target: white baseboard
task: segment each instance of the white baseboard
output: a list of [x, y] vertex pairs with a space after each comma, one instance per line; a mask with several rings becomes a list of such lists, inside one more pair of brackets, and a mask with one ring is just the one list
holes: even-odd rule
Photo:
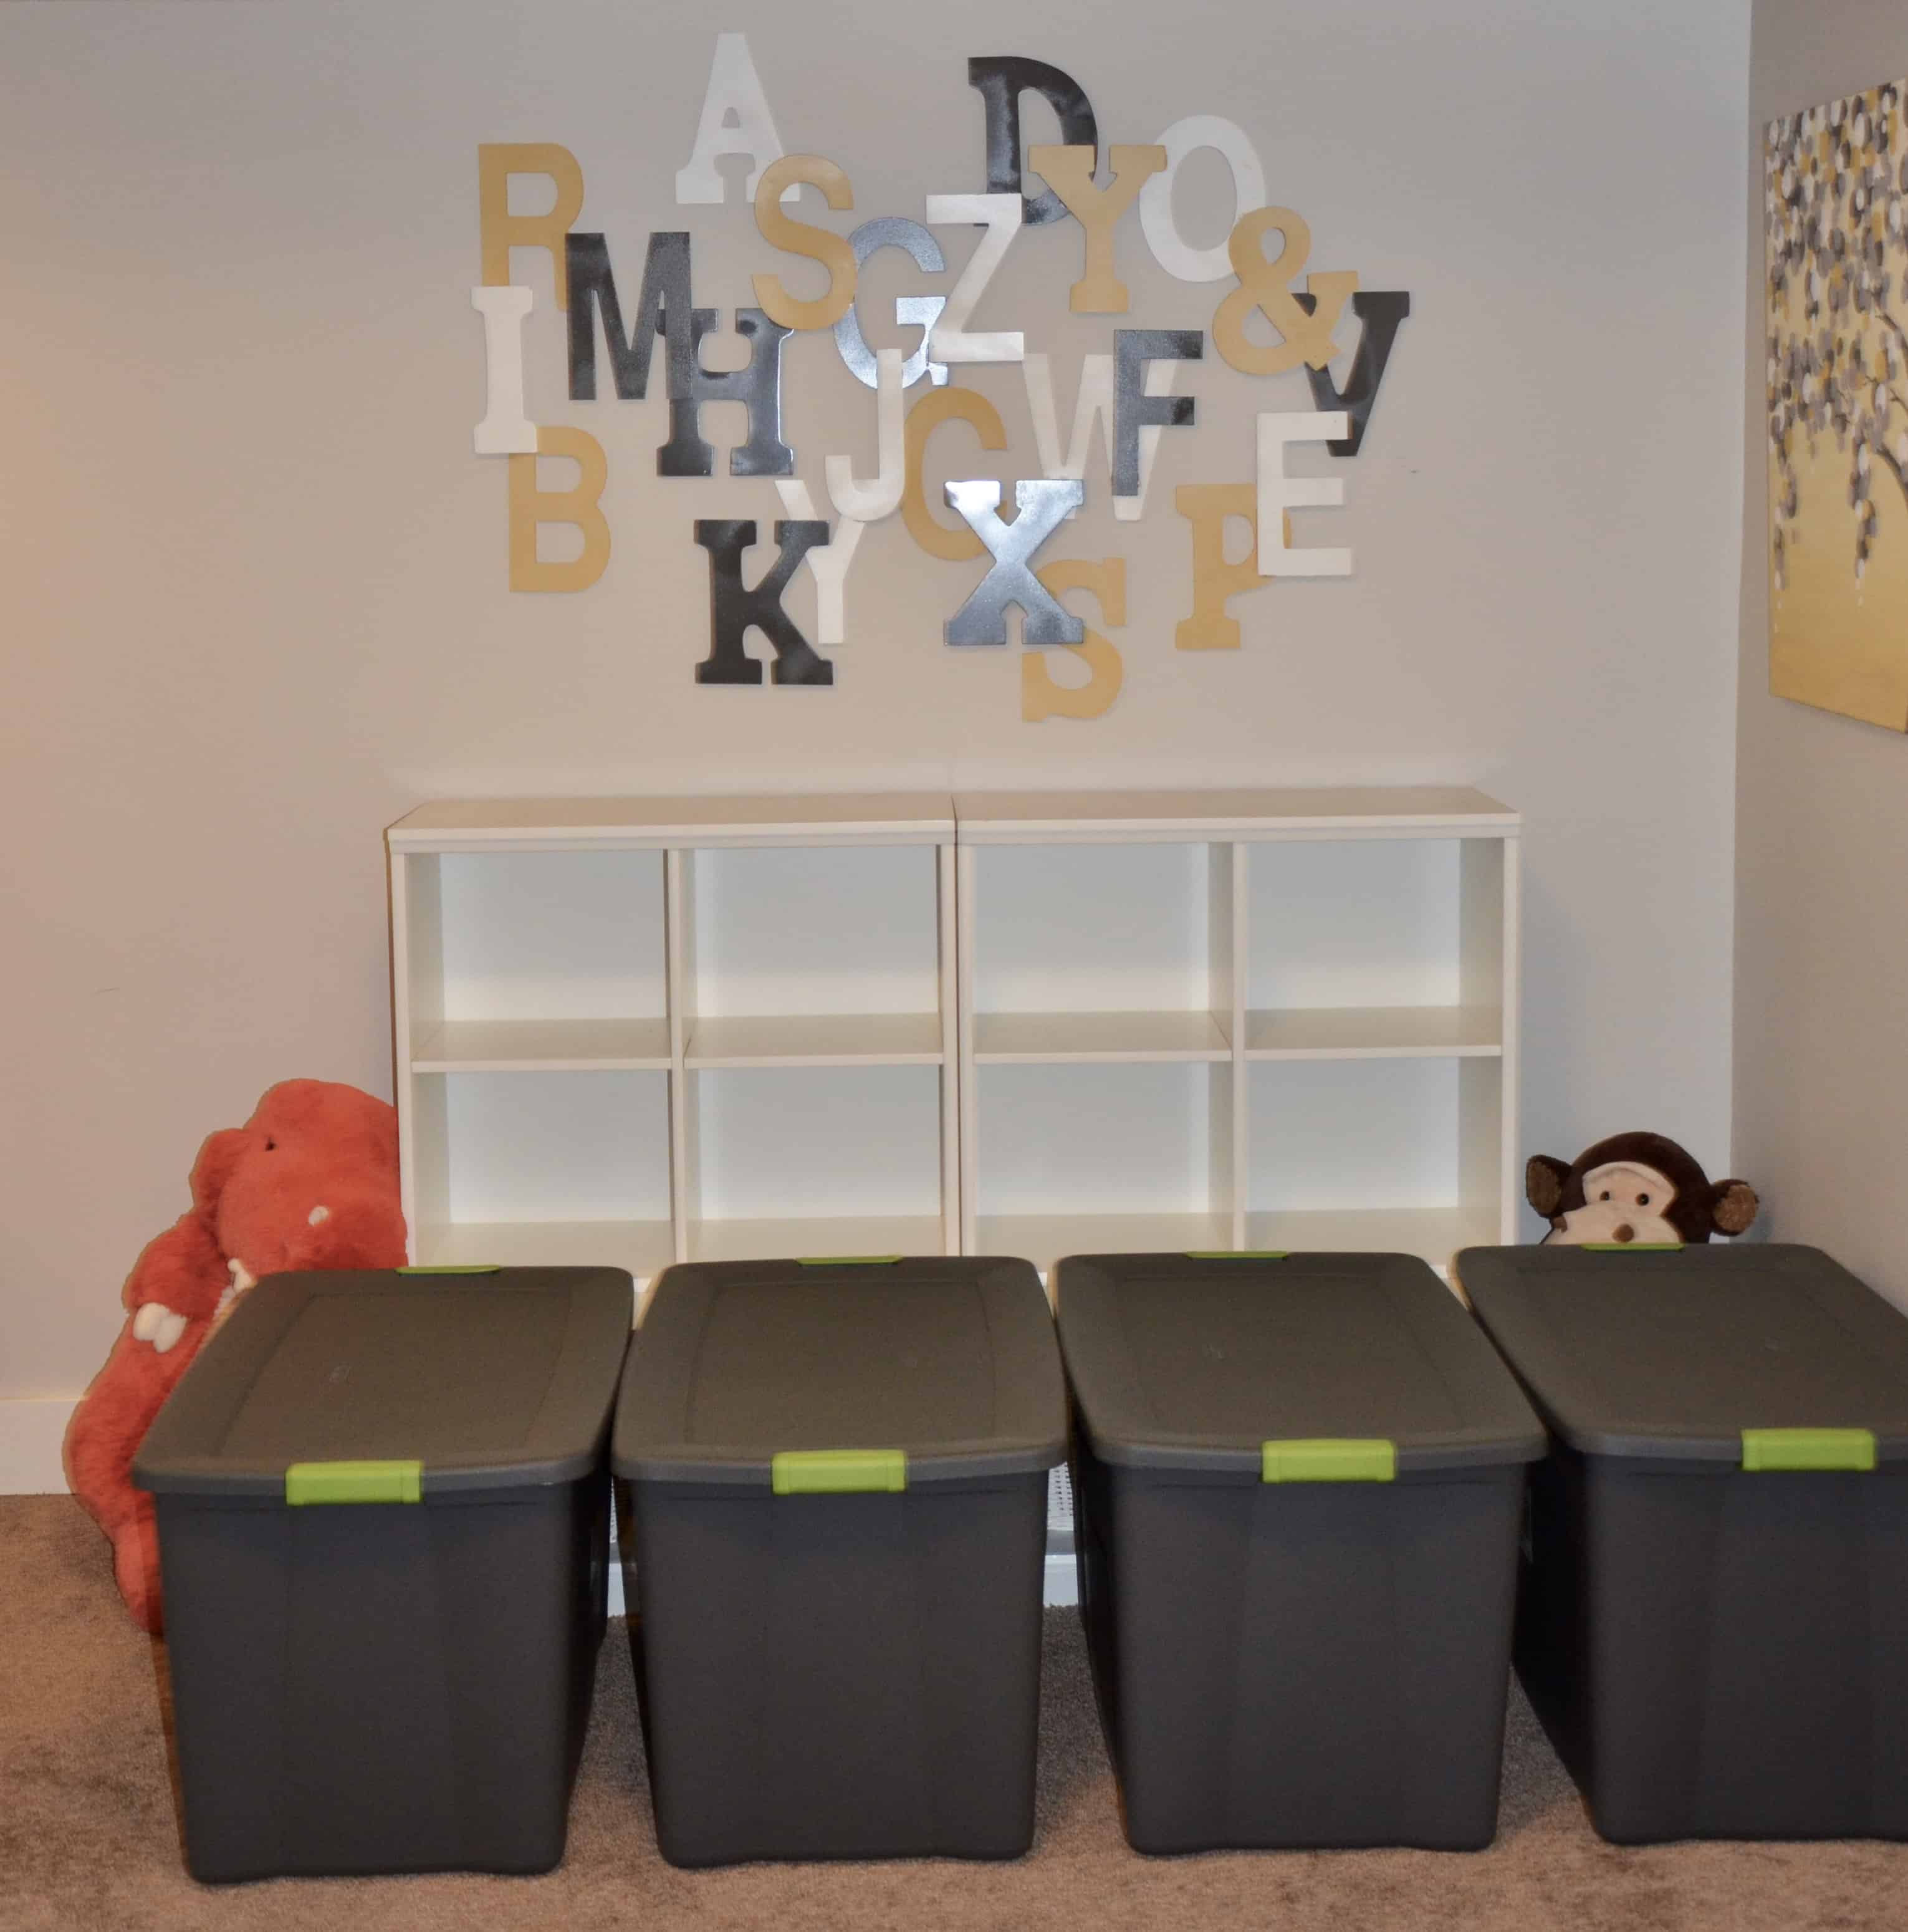
[[62, 1442], [77, 1397], [0, 1397], [0, 1494], [19, 1495], [64, 1492], [68, 1487], [61, 1461]]

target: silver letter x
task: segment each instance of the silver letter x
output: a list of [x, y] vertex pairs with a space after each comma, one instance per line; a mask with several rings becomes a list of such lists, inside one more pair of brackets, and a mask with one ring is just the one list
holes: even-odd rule
[[1084, 484], [1077, 479], [1025, 479], [1016, 483], [1016, 518], [1010, 526], [997, 515], [1001, 490], [998, 480], [949, 481], [945, 486], [946, 499], [980, 538], [994, 560], [988, 574], [944, 628], [948, 645], [1004, 645], [1007, 642], [1005, 610], [1010, 603], [1018, 603], [1024, 614], [1022, 640], [1026, 646], [1078, 645], [1084, 640], [1084, 622], [1069, 614], [1039, 582], [1030, 567], [1033, 555], [1059, 523], [1084, 501]]

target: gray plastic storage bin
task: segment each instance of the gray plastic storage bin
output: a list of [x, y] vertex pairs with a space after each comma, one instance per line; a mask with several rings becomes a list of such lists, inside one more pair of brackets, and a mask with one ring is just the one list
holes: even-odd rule
[[268, 1277], [250, 1291], [173, 1390], [134, 1462], [134, 1481], [155, 1495], [188, 1864], [200, 1880], [442, 1870], [542, 1871], [559, 1861], [604, 1618], [608, 1498], [605, 1438], [633, 1310], [631, 1276], [608, 1268], [313, 1274]]
[[1400, 1256], [1316, 1253], [1282, 1257], [1134, 1255], [1069, 1258], [1056, 1270], [1060, 1338], [1076, 1404], [1076, 1521], [1083, 1616], [1129, 1841], [1142, 1852], [1389, 1844], [1465, 1850], [1489, 1844], [1496, 1828], [1519, 1522], [1526, 1463], [1543, 1454], [1543, 1430], [1508, 1373], [1454, 1298], [1420, 1260]]
[[1064, 1390], [1048, 1307], [1033, 1267], [1019, 1260], [898, 1259], [675, 1266], [658, 1279], [630, 1354], [614, 1429], [613, 1468], [628, 1484], [634, 1535], [622, 1543], [659, 1846], [672, 1863], [928, 1855], [1005, 1858], [1031, 1843], [1047, 1471], [1064, 1456]]
[[1520, 1674], [1604, 1837], [1623, 1843], [1700, 1837], [1908, 1836], [1908, 1321], [1825, 1254], [1801, 1246], [1700, 1246], [1656, 1252], [1551, 1246], [1465, 1250], [1456, 1264], [1478, 1316], [1537, 1401], [1558, 1442], [1534, 1480], [1516, 1648]]

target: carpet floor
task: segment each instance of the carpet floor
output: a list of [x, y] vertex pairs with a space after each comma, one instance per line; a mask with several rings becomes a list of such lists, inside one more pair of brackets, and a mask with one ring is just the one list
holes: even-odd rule
[[1908, 1846], [1873, 1843], [1698, 1844], [1622, 1850], [1595, 1838], [1573, 1788], [1520, 1696], [1513, 1696], [1498, 1842], [1478, 1855], [1390, 1851], [1139, 1857], [1122, 1838], [1076, 1613], [1050, 1611], [1044, 1652], [1036, 1840], [1027, 1858], [1006, 1865], [940, 1861], [676, 1870], [656, 1852], [627, 1648], [614, 1628], [602, 1653], [594, 1717], [574, 1802], [567, 1858], [556, 1872], [532, 1880], [457, 1876], [196, 1886], [183, 1870], [160, 1708], [161, 1654], [126, 1620], [112, 1587], [106, 1545], [70, 1498], [0, 1498], [0, 1926], [9, 1932], [214, 1932], [254, 1926], [289, 1932], [428, 1932], [623, 1926], [805, 1932], [1125, 1932], [1125, 1928], [1278, 1928], [1278, 1932], [1900, 1932], [1908, 1925]]

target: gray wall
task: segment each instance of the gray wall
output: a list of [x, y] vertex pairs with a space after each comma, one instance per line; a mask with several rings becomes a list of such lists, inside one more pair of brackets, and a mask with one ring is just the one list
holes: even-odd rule
[[1908, 740], [1899, 734], [1768, 694], [1762, 151], [1764, 124], [1775, 116], [1908, 76], [1908, 12], [1890, 0], [1756, 0], [1749, 137], [1743, 570], [1738, 717], [1734, 1143], [1736, 1169], [1763, 1191], [1771, 1236], [1825, 1245], [1905, 1306], [1908, 1301], [1908, 1210], [1902, 1180], [1908, 1136]]
[[[138, 1247], [179, 1210], [198, 1141], [293, 1074], [389, 1086], [383, 827], [418, 799], [507, 792], [1328, 782], [1476, 783], [1527, 814], [1525, 1145], [1564, 1155], [1622, 1127], [1663, 1130], [1718, 1167], [1729, 1159], [1732, 815], [1744, 237], [1738, 212], [1748, 35], [1744, 0], [1380, 0], [900, 6], [736, 0], [716, 16], [627, 4], [286, 2], [0, 8], [0, 224], [9, 260], [0, 358], [9, 376], [0, 519], [8, 638], [0, 699], [9, 994], [0, 1156], [0, 1395], [72, 1395], [105, 1354]], [[1354, 579], [1283, 584], [1239, 600], [1243, 651], [1175, 653], [1190, 564], [1174, 485], [1250, 479], [1255, 410], [1311, 406], [1302, 377], [1249, 380], [1210, 357], [1186, 379], [1200, 425], [1166, 433], [1145, 520], [1116, 524], [1100, 498], [1049, 554], [1128, 558], [1127, 687], [1102, 722], [1022, 724], [1016, 651], [950, 653], [938, 633], [976, 573], [924, 556], [896, 519], [862, 539], [833, 692], [698, 689], [691, 670], [707, 646], [707, 570], [692, 520], [779, 513], [767, 482], [658, 479], [663, 403], [568, 404], [544, 268], [530, 342], [532, 415], [589, 428], [609, 449], [614, 560], [580, 596], [512, 596], [506, 587], [502, 462], [471, 453], [482, 396], [475, 149], [481, 141], [557, 140], [584, 166], [585, 216], [632, 280], [652, 229], [691, 228], [700, 304], [746, 304], [751, 270], [815, 283], [758, 240], [748, 208], [676, 206], [718, 26], [747, 31], [784, 140], [848, 171], [859, 220], [985, 184], [971, 53], [1022, 52], [1075, 73], [1112, 141], [1142, 142], [1200, 111], [1238, 120], [1260, 146], [1270, 194], [1310, 220], [1314, 261], [1414, 298], [1344, 513], [1300, 515], [1298, 541], [1353, 545]], [[1078, 358], [1111, 325], [1066, 313], [1078, 242], [1066, 224], [1023, 236], [975, 327], [1021, 327], [1051, 353], [1068, 415]], [[872, 466], [874, 412], [821, 338], [790, 346], [788, 435], [812, 482], [831, 449]], [[1172, 282], [1126, 225], [1119, 244], [1136, 326], [1207, 327], [1223, 286]], [[992, 472], [1011, 483], [1038, 463], [1016, 370], [972, 376], [1003, 410], [1012, 445]], [[1230, 188], [1217, 164], [1183, 178], [1182, 223], [1201, 242], [1223, 235]]]

